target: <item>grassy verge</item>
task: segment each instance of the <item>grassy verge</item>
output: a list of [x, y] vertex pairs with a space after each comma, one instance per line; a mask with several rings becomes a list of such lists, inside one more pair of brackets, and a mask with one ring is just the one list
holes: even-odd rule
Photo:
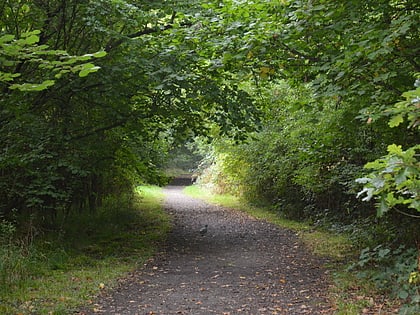
[[347, 271], [347, 265], [357, 256], [357, 250], [352, 243], [348, 235], [341, 233], [335, 233], [323, 230], [318, 230], [308, 224], [285, 219], [269, 209], [254, 207], [246, 204], [236, 197], [229, 195], [219, 195], [213, 194], [197, 186], [188, 186], [183, 190], [186, 194], [192, 197], [203, 199], [207, 202], [243, 211], [258, 219], [262, 219], [282, 227], [295, 231], [300, 238], [309, 250], [315, 254], [327, 258], [332, 262], [327, 265], [332, 275], [333, 284], [330, 291], [330, 300], [335, 310], [334, 314], [339, 315], [356, 315], [366, 313], [372, 314], [376, 313], [391, 314], [397, 314], [396, 305], [397, 301], [390, 301], [381, 295], [369, 281], [362, 280], [354, 274]]
[[30, 246], [24, 246], [11, 242], [0, 244], [0, 314], [69, 314], [74, 312], [82, 305], [90, 305], [92, 298], [102, 290], [106, 290], [116, 284], [116, 280], [145, 262], [156, 250], [158, 245], [165, 237], [170, 227], [168, 218], [160, 206], [162, 195], [159, 188], [149, 187], [139, 187], [135, 196], [122, 196], [107, 200], [101, 210], [94, 214], [80, 214], [70, 218], [58, 229], [42, 235]]

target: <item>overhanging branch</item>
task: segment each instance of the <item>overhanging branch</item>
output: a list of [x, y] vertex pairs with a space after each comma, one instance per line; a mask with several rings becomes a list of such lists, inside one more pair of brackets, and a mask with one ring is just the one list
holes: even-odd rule
[[126, 39], [130, 39], [135, 38], [142, 36], [159, 32], [173, 28], [173, 24], [176, 16], [176, 12], [173, 12], [170, 20], [168, 24], [167, 24], [162, 27], [146, 28], [142, 30], [126, 35], [123, 35], [123, 37], [119, 39], [114, 41], [112, 40], [109, 41], [104, 50], [108, 52], [122, 44]]
[[101, 132], [109, 130], [122, 126], [126, 124], [128, 120], [128, 118], [126, 118], [117, 121], [109, 125], [103, 127], [97, 128], [83, 134], [78, 135], [70, 138], [70, 141], [79, 140], [92, 136]]

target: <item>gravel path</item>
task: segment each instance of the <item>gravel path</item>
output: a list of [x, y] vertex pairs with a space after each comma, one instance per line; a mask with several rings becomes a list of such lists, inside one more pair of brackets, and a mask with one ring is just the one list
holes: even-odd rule
[[[326, 273], [322, 266], [322, 261], [308, 253], [293, 232], [279, 228], [266, 222], [256, 220], [249, 216], [240, 212], [216, 206], [185, 196], [182, 192], [182, 186], [169, 186], [165, 189], [166, 197], [165, 208], [172, 215], [174, 227], [168, 238], [164, 252], [146, 265], [144, 269], [140, 270], [123, 281], [117, 289], [101, 299], [96, 313], [142, 315], [149, 314], [220, 314], [320, 314], [328, 312], [329, 307], [325, 297], [328, 284]], [[207, 234], [201, 235], [200, 229], [208, 224]]]

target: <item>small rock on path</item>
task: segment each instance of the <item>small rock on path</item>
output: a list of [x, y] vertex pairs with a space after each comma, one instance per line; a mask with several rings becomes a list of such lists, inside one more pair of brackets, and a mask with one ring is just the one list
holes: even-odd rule
[[[154, 258], [143, 268], [121, 282], [120, 286], [106, 296], [102, 296], [96, 305], [96, 314], [144, 315], [149, 314], [191, 314], [195, 315], [206, 314], [232, 315], [237, 314], [319, 314], [328, 312], [329, 307], [326, 298], [328, 281], [322, 260], [309, 254], [293, 232], [253, 218], [243, 213], [206, 203], [182, 194], [182, 186], [169, 186], [165, 189], [166, 197], [165, 208], [172, 215], [174, 227], [168, 238], [164, 253]], [[207, 224], [207, 233], [201, 236], [200, 229]]]

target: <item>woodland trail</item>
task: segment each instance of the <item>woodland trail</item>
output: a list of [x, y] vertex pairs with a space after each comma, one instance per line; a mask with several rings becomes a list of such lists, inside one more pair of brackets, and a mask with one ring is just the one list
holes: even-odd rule
[[[172, 217], [174, 226], [162, 253], [147, 263], [144, 267], [120, 282], [120, 286], [96, 302], [96, 314], [166, 314], [221, 314], [316, 314], [329, 313], [330, 307], [326, 298], [328, 286], [328, 278], [321, 259], [313, 256], [306, 250], [292, 231], [279, 228], [266, 222], [257, 220], [241, 212], [207, 204], [203, 201], [191, 198], [182, 193], [182, 186], [168, 186], [165, 190], [166, 198], [165, 207]], [[200, 230], [207, 223], [208, 229], [206, 235], [201, 235]]]

